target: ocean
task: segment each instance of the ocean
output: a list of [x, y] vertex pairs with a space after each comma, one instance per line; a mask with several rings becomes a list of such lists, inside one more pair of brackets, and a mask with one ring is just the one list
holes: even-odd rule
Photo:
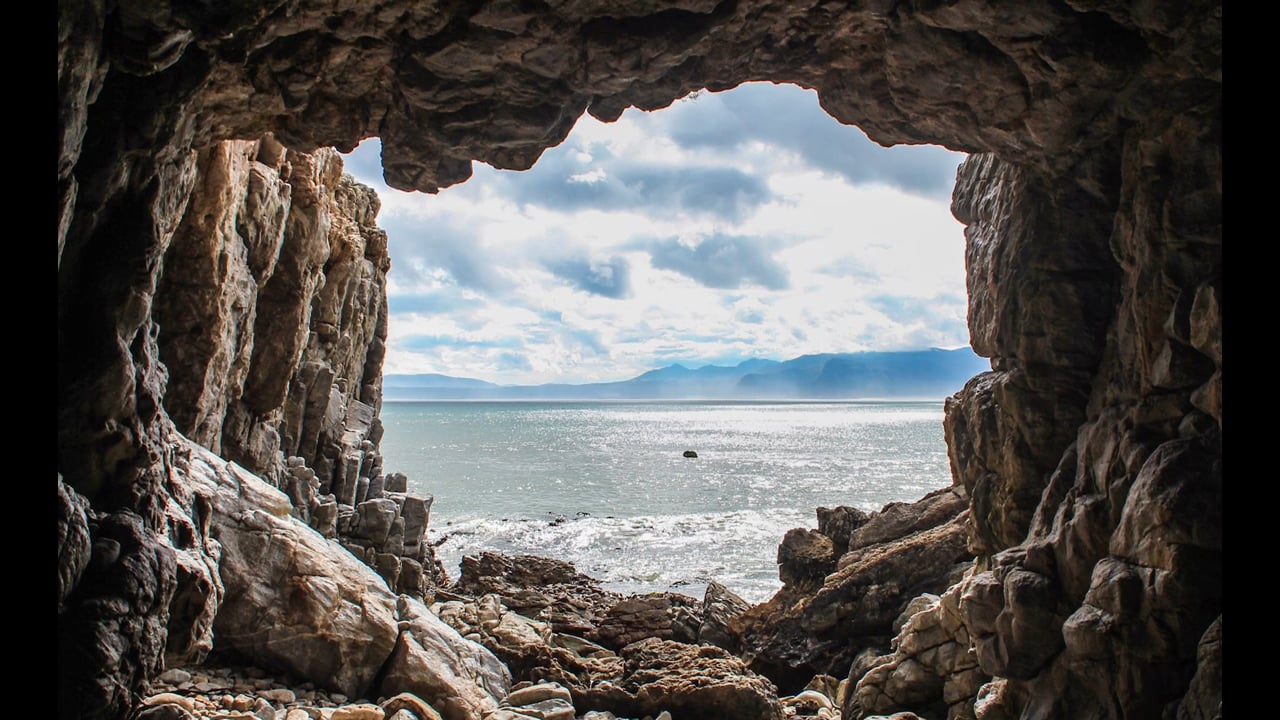
[[447, 571], [456, 578], [461, 557], [487, 549], [565, 559], [610, 589], [628, 593], [672, 590], [699, 598], [713, 578], [751, 602], [766, 601], [780, 586], [776, 562], [777, 546], [789, 528], [816, 528], [816, 507], [847, 505], [874, 512], [890, 501], [913, 501], [952, 482], [942, 428], [943, 402], [739, 402], [735, 401], [641, 402], [434, 402], [385, 402], [382, 410], [384, 471], [406, 473], [411, 493], [434, 496], [428, 535]]

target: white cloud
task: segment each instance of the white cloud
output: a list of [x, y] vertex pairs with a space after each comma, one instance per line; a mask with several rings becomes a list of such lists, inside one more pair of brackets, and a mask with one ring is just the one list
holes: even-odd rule
[[[751, 357], [787, 359], [804, 353], [910, 349], [965, 345], [963, 235], [937, 179], [953, 173], [961, 156], [934, 148], [881, 148], [827, 117], [824, 125], [813, 92], [756, 83], [725, 94], [704, 93], [652, 115], [629, 109], [615, 124], [604, 124], [584, 115], [567, 140], [523, 174], [477, 166], [472, 180], [433, 196], [391, 190], [367, 172], [379, 152], [373, 140], [358, 148], [357, 179], [376, 188], [384, 204], [378, 223], [389, 231], [392, 249], [390, 337], [386, 373], [436, 372], [506, 383], [617, 381], [671, 362], [733, 362]], [[821, 156], [814, 138], [851, 145]], [[722, 238], [699, 256], [696, 249], [709, 238]], [[738, 265], [717, 264], [715, 250]]]

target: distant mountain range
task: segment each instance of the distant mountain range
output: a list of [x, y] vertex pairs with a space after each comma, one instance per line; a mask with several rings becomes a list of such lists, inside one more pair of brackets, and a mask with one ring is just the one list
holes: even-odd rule
[[521, 400], [778, 399], [942, 399], [958, 391], [973, 375], [990, 370], [990, 363], [967, 347], [954, 350], [933, 349], [920, 351], [843, 353], [807, 355], [784, 361], [751, 359], [732, 367], [709, 365], [693, 369], [677, 364], [653, 370], [624, 381], [582, 384], [499, 385], [479, 380], [435, 374], [385, 375], [382, 385], [385, 400]]

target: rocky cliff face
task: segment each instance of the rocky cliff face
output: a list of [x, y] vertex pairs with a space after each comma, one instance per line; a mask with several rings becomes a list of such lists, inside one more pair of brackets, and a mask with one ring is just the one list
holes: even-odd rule
[[827, 111], [883, 143], [934, 142], [973, 153], [960, 172], [952, 210], [966, 225], [971, 341], [993, 366], [948, 403], [946, 429], [953, 470], [970, 501], [964, 532], [975, 564], [935, 625], [971, 644], [982, 672], [1000, 684], [982, 703], [988, 715], [1098, 717], [1201, 716], [1220, 697], [1221, 533], [1221, 8], [1219, 3], [862, 3], [685, 0], [675, 3], [432, 3], [287, 0], [226, 6], [75, 0], [59, 3], [58, 317], [59, 673], [64, 717], [120, 717], [165, 658], [194, 657], [209, 649], [213, 613], [226, 600], [213, 498], [188, 487], [185, 436], [275, 482], [301, 520], [346, 536], [348, 545], [391, 575], [427, 557], [391, 539], [425, 516], [425, 501], [407, 511], [402, 488], [377, 487], [378, 391], [384, 321], [385, 238], [373, 226], [377, 200], [342, 179], [333, 151], [379, 135], [388, 183], [430, 192], [468, 178], [471, 159], [520, 170], [561, 140], [583, 110], [610, 121], [629, 106], [657, 109], [689, 91], [765, 79], [816, 88]]

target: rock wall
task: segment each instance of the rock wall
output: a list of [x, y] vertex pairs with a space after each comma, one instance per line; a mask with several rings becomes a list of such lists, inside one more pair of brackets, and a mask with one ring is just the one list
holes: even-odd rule
[[[469, 177], [471, 159], [522, 170], [563, 138], [582, 111], [613, 121], [627, 106], [656, 109], [693, 90], [764, 79], [816, 88], [827, 111], [883, 143], [933, 142], [975, 154], [961, 170], [952, 209], [966, 224], [971, 340], [993, 366], [948, 404], [946, 430], [953, 471], [970, 499], [965, 541], [978, 558], [958, 605], [981, 667], [1003, 689], [983, 700], [1013, 716], [1136, 717], [1213, 707], [1222, 653], [1210, 632], [1221, 616], [1221, 3], [1001, 2], [859, 3], [681, 0], [675, 3], [433, 3], [291, 0], [225, 5], [68, 0], [58, 6], [58, 265], [59, 679], [62, 717], [121, 717], [166, 656], [198, 656], [209, 643], [208, 610], [223, 601], [208, 501], [188, 496], [176, 452], [186, 435], [280, 484], [309, 522], [347, 532], [350, 545], [392, 573], [391, 527], [426, 512], [376, 494], [379, 337], [385, 337], [380, 242], [367, 196], [340, 183], [330, 152], [379, 135], [388, 184], [431, 192]], [[350, 222], [320, 233], [325, 204], [341, 206]]]

